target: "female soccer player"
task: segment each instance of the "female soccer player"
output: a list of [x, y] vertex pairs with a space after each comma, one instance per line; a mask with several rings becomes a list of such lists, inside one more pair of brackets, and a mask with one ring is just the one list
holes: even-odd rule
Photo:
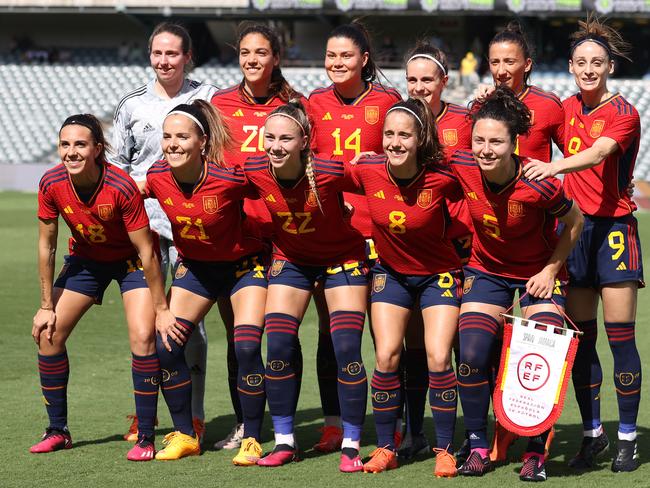
[[170, 292], [170, 309], [176, 318], [176, 327], [157, 344], [162, 369], [176, 372], [162, 387], [173, 416], [176, 431], [167, 437], [168, 447], [156, 454], [156, 459], [173, 459], [200, 453], [197, 439], [192, 437], [190, 373], [183, 354], [186, 341], [198, 322], [202, 320], [219, 297], [229, 298], [234, 312], [234, 346], [239, 366], [237, 384], [244, 417], [244, 438], [239, 455], [232, 460], [235, 465], [254, 465], [261, 455], [260, 432], [265, 403], [261, 341], [266, 295], [265, 268], [261, 258], [262, 242], [242, 219], [240, 203], [248, 188], [241, 168], [225, 168], [223, 148], [231, 144], [231, 135], [218, 110], [206, 101], [196, 100], [191, 104], [181, 104], [172, 109], [164, 120], [162, 146], [165, 160], [154, 164], [147, 173], [147, 194], [158, 200], [172, 224], [173, 237], [179, 252], [179, 261]]
[[461, 262], [445, 232], [447, 214], [445, 196], [462, 199], [458, 182], [446, 165], [443, 148], [436, 132], [435, 117], [426, 99], [408, 99], [389, 108], [383, 127], [383, 148], [385, 155], [361, 160], [354, 167], [352, 174], [359, 188], [366, 196], [373, 225], [372, 233], [380, 258], [372, 270], [371, 312], [375, 340], [376, 366], [372, 381], [372, 402], [379, 446], [364, 467], [365, 472], [379, 472], [398, 467], [394, 439], [395, 425], [401, 405], [400, 375], [398, 370], [401, 351], [412, 308], [418, 300], [423, 316], [431, 404], [437, 438], [435, 475], [450, 477], [456, 476], [456, 462], [450, 452], [454, 432], [456, 409], [456, 377], [451, 365], [451, 348], [457, 329], [462, 277]]
[[[59, 132], [58, 150], [62, 163], [46, 172], [39, 185], [39, 272], [41, 288], [41, 305], [33, 320], [32, 335], [38, 347], [38, 362], [42, 392], [50, 422], [41, 441], [30, 448], [31, 453], [44, 453], [73, 447], [67, 424], [67, 389], [69, 370], [66, 341], [79, 320], [93, 304], [100, 304], [105, 290], [113, 279], [119, 284], [126, 314], [132, 358], [132, 370], [136, 411], [140, 419], [140, 428], [136, 445], [127, 453], [127, 459], [134, 461], [150, 461], [154, 455], [154, 428], [160, 379], [160, 367], [155, 348], [155, 329], [162, 333], [173, 327], [175, 321], [167, 306], [160, 269], [142, 200], [135, 182], [119, 169], [105, 162], [106, 144], [100, 122], [91, 114], [77, 114], [66, 119]], [[59, 215], [63, 217], [71, 232], [69, 255], [58, 278], [53, 282]]]
[[[448, 80], [448, 65], [446, 55], [439, 49], [424, 41], [420, 41], [406, 54], [406, 78], [409, 97], [423, 97], [428, 103], [435, 117], [438, 138], [448, 155], [457, 150], [470, 150], [471, 125], [465, 108], [444, 101], [440, 98]], [[424, 336], [424, 331], [420, 314], [412, 314], [406, 334], [406, 348], [403, 360], [406, 380], [404, 388], [407, 417], [406, 434], [400, 446], [399, 455], [400, 459], [408, 459], [420, 453], [428, 451], [429, 445], [422, 429], [427, 392], [429, 383]], [[469, 258], [472, 236], [471, 221], [465, 200], [454, 201], [446, 201], [451, 219], [449, 228], [445, 232], [446, 237], [452, 241], [462, 263], [466, 263]], [[441, 347], [447, 346], [441, 343]]]
[[[191, 37], [185, 28], [177, 24], [165, 22], [156, 26], [149, 39], [149, 52], [151, 66], [155, 73], [154, 79], [123, 97], [116, 109], [114, 119], [114, 146], [116, 156], [112, 162], [125, 171], [134, 179], [140, 188], [144, 188], [147, 170], [162, 157], [160, 142], [162, 134], [162, 123], [165, 116], [174, 106], [197, 99], [209, 100], [216, 90], [214, 86], [205, 84], [186, 78], [186, 72], [191, 67], [192, 53]], [[202, 321], [186, 346], [186, 356], [192, 372], [193, 417], [196, 430], [201, 438], [204, 431], [204, 407], [205, 375], [207, 352], [207, 338]], [[165, 278], [170, 265], [174, 269], [177, 253], [173, 242], [170, 224], [156, 199], [146, 199], [145, 205], [152, 229], [159, 234], [162, 259], [162, 270]], [[124, 439], [133, 440], [137, 435], [137, 417]]]
[[[488, 62], [495, 86], [508, 86], [530, 110], [532, 125], [528, 133], [518, 137], [515, 154], [547, 162], [551, 160], [553, 142], [562, 150], [564, 146], [563, 134], [564, 130], [564, 112], [560, 99], [553, 93], [545, 91], [538, 87], [529, 84], [529, 80], [533, 70], [533, 50], [519, 22], [512, 21], [492, 38], [489, 44], [488, 55]], [[493, 462], [506, 461], [508, 448], [518, 437], [502, 428], [498, 421], [495, 424], [495, 434], [492, 441], [490, 456]], [[479, 100], [492, 91], [493, 87], [479, 86]], [[498, 346], [494, 368], [498, 368]], [[466, 450], [458, 453], [460, 458], [465, 458]], [[548, 441], [549, 446], [552, 439], [552, 434]]]
[[359, 454], [361, 429], [364, 420], [367, 397], [367, 378], [361, 355], [361, 345], [368, 290], [363, 237], [348, 224], [340, 192], [350, 186], [343, 163], [313, 158], [310, 147], [311, 126], [303, 106], [296, 100], [272, 111], [266, 120], [264, 142], [267, 155], [248, 159], [245, 165], [246, 176], [266, 205], [273, 219], [273, 260], [270, 268], [265, 320], [267, 339], [266, 391], [275, 434], [275, 449], [257, 463], [262, 466], [280, 466], [296, 458], [298, 448], [294, 436], [294, 419], [299, 391], [296, 370], [299, 325], [304, 315], [316, 281], [322, 285], [330, 314], [331, 333], [337, 365], [337, 376], [343, 426], [343, 437], [340, 470], [346, 472], [362, 471], [363, 467]]
[[[466, 268], [459, 322], [460, 346], [460, 365], [458, 369], [458, 385], [471, 452], [458, 471], [461, 475], [480, 476], [493, 469], [488, 453], [487, 416], [490, 399], [489, 378], [493, 349], [500, 326], [500, 315], [512, 305], [515, 291], [519, 290], [523, 317], [562, 327], [563, 319], [555, 307], [564, 305], [564, 261], [578, 239], [584, 221], [578, 207], [565, 197], [561, 182], [554, 178], [538, 184], [523, 177], [523, 171], [528, 161], [515, 155], [517, 137], [525, 134], [531, 126], [531, 112], [509, 88], [500, 86], [480, 104], [476, 104], [472, 111], [472, 153], [459, 151], [452, 158], [451, 165], [461, 184], [475, 228], [471, 257]], [[529, 440], [519, 478], [529, 481], [545, 481], [544, 449], [547, 434]], [[555, 217], [566, 225], [559, 237], [554, 233]]]
[[[211, 103], [219, 109], [233, 136], [234, 142], [230, 148], [224, 148], [224, 162], [229, 165], [242, 165], [249, 156], [259, 156], [264, 154], [264, 124], [266, 117], [272, 110], [294, 98], [302, 97], [287, 82], [281, 71], [282, 44], [278, 34], [266, 25], [255, 23], [248, 23], [243, 25], [239, 33], [236, 47], [243, 78], [239, 84], [219, 91], [213, 96]], [[270, 215], [262, 200], [244, 199], [244, 211], [248, 219], [259, 226], [265, 239], [270, 241], [272, 228]], [[215, 448], [231, 448], [238, 447], [243, 434], [243, 426], [238, 418], [238, 424], [227, 438], [215, 444]], [[227, 330], [229, 375], [236, 375], [236, 368], [231, 372], [231, 364], [235, 364], [233, 330]], [[229, 380], [233, 387], [237, 384]]]
[[[562, 150], [563, 146], [564, 113], [560, 99], [553, 93], [545, 91], [528, 83], [533, 69], [533, 50], [520, 24], [516, 21], [512, 21], [501, 31], [496, 34], [489, 43], [488, 62], [495, 86], [508, 86], [531, 111], [532, 123], [530, 131], [517, 139], [516, 154], [547, 162], [551, 160], [553, 142]], [[480, 99], [493, 90], [493, 87], [481, 86], [478, 94]]]
[[[402, 97], [394, 90], [382, 86], [378, 79], [378, 71], [368, 32], [361, 23], [357, 21], [336, 27], [328, 36], [325, 57], [325, 71], [332, 82], [330, 86], [313, 91], [309, 98], [309, 113], [314, 123], [313, 140], [314, 152], [348, 162], [363, 152], [382, 152], [381, 130], [386, 111]], [[317, 354], [317, 370], [325, 423], [320, 441], [313, 447], [322, 452], [332, 452], [338, 449], [341, 443], [340, 414], [336, 382], [336, 363], [333, 353], [328, 312], [322, 297], [322, 292], [318, 291], [315, 296], [319, 317], [319, 340]], [[363, 196], [346, 193], [344, 198], [353, 208], [352, 225], [368, 239], [371, 235], [371, 224], [367, 204]], [[369, 258], [377, 258], [369, 241]]]
[[613, 471], [633, 471], [639, 466], [636, 442], [636, 423], [639, 406], [641, 385], [641, 364], [635, 341], [635, 325], [638, 287], [643, 285], [641, 249], [634, 212], [636, 207], [627, 190], [631, 181], [640, 140], [640, 122], [637, 110], [619, 94], [610, 92], [607, 86], [608, 79], [614, 70], [616, 57], [628, 59], [629, 46], [614, 29], [599, 22], [598, 18], [588, 18], [572, 36], [569, 70], [574, 76], [579, 92], [563, 102], [565, 113], [565, 158], [547, 165], [531, 164], [526, 173], [532, 180], [563, 173], [567, 194], [577, 201], [585, 215], [585, 226], [579, 242], [568, 259], [570, 285], [567, 301], [567, 312], [585, 334], [581, 339], [573, 370], [573, 381], [584, 427], [584, 436], [580, 450], [568, 464], [578, 470], [594, 467], [596, 457], [607, 449], [609, 444], [600, 419], [600, 391], [602, 371], [596, 349], [598, 301], [602, 299], [605, 328], [614, 359], [614, 378], [619, 410], [618, 451], [611, 467]]

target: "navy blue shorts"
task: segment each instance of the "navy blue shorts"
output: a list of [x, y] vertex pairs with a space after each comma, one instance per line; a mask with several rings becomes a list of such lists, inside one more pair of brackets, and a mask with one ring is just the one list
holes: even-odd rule
[[399, 306], [410, 310], [419, 297], [420, 301], [420, 308], [425, 309], [432, 306], [441, 305], [447, 305], [459, 307], [462, 295], [463, 274], [461, 269], [434, 275], [404, 275], [384, 264], [376, 263], [372, 269], [371, 303], [383, 302]]
[[594, 217], [585, 215], [584, 228], [576, 245], [567, 260], [571, 286], [587, 288], [598, 288], [607, 284], [634, 281], [644, 287], [641, 247], [637, 229], [637, 219], [631, 214], [625, 217], [615, 218], [608, 218]]
[[182, 288], [202, 297], [215, 301], [221, 297], [230, 297], [242, 288], [253, 286], [267, 287], [266, 271], [267, 267], [260, 256], [251, 255], [234, 262], [215, 262], [197, 261], [179, 257], [179, 262], [174, 275], [172, 286]]
[[122, 261], [100, 262], [86, 259], [75, 256], [65, 256], [63, 267], [54, 283], [54, 287], [73, 291], [94, 298], [97, 305], [102, 303], [104, 292], [112, 280], [116, 280], [122, 294], [133, 289], [148, 288], [140, 260], [137, 255], [130, 259]]
[[[527, 280], [503, 277], [465, 266], [462, 303], [475, 302], [497, 305], [506, 308], [511, 308], [517, 289], [521, 297], [525, 292], [525, 287]], [[552, 300], [560, 307], [565, 307], [567, 283], [556, 279]], [[527, 294], [520, 302], [521, 307], [548, 303], [552, 303], [550, 299], [535, 298]]]
[[369, 269], [366, 263], [362, 261], [357, 261], [334, 266], [313, 266], [297, 264], [281, 259], [274, 259], [269, 270], [269, 285], [285, 285], [300, 289], [312, 291], [317, 281], [326, 289], [342, 286], [366, 286], [368, 282]]

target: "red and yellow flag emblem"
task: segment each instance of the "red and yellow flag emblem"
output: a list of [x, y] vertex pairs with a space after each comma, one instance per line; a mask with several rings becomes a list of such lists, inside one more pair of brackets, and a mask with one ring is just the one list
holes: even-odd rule
[[591, 127], [589, 135], [593, 138], [599, 138], [602, 133], [605, 125], [605, 121], [600, 119], [594, 121]]
[[510, 200], [508, 202], [508, 214], [512, 217], [520, 217], [524, 215], [524, 207], [522, 203], [522, 202]]
[[428, 208], [432, 203], [432, 189], [423, 189], [419, 190], [418, 189], [417, 204], [418, 206], [424, 209]]
[[111, 204], [101, 204], [97, 207], [98, 211], [98, 215], [101, 220], [108, 221], [114, 218], [113, 205]]
[[306, 204], [311, 207], [316, 207], [318, 206], [318, 202], [315, 193], [311, 189], [309, 190], [305, 190], [305, 196]]
[[218, 201], [217, 196], [204, 196], [203, 199], [203, 208], [205, 212], [209, 214], [213, 214], [217, 212], [218, 210]]
[[367, 123], [371, 125], [375, 124], [379, 121], [380, 117], [380, 112], [378, 106], [366, 106], [364, 109], [364, 118]]
[[458, 142], [458, 138], [457, 131], [456, 129], [443, 129], [443, 141], [446, 146], [456, 146]]

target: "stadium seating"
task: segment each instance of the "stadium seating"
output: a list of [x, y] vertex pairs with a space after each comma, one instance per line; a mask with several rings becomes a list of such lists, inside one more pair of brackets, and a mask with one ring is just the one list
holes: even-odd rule
[[[93, 113], [105, 122], [110, 131], [112, 115], [119, 100], [123, 95], [147, 82], [153, 73], [144, 63], [136, 65], [119, 63], [111, 50], [94, 49], [74, 55], [74, 63], [52, 64], [24, 64], [14, 57], [0, 55], [0, 102], [4, 108], [0, 113], [0, 124], [6, 133], [0, 140], [0, 163], [51, 162], [55, 160], [56, 134], [61, 122], [70, 114], [84, 112]], [[650, 127], [650, 80], [615, 80], [610, 81], [610, 89], [621, 92], [638, 110], [641, 115], [642, 128]], [[532, 78], [533, 83], [565, 99], [576, 91], [572, 77], [558, 65], [538, 66]], [[237, 67], [223, 67], [213, 61], [198, 68], [190, 75], [194, 79], [205, 81], [220, 87], [226, 87], [240, 82], [241, 75]], [[284, 68], [283, 73], [298, 91], [308, 95], [315, 87], [326, 86], [329, 82], [323, 68]], [[636, 179], [650, 180], [650, 132], [644, 129], [635, 172]], [[390, 83], [402, 93], [407, 93], [403, 70], [384, 70]], [[446, 93], [446, 97], [461, 103], [465, 103], [453, 77]], [[490, 83], [489, 78], [483, 78], [483, 82]]]

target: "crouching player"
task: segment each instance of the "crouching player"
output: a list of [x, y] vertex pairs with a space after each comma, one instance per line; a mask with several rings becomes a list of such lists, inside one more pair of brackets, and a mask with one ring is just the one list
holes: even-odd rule
[[[72, 447], [67, 418], [67, 389], [69, 370], [66, 341], [79, 320], [93, 304], [100, 304], [105, 290], [113, 279], [119, 283], [126, 314], [132, 358], [132, 370], [136, 411], [140, 421], [138, 440], [126, 457], [133, 461], [149, 461], [154, 457], [154, 428], [160, 379], [160, 368], [155, 346], [155, 328], [163, 330], [174, 325], [175, 319], [167, 308], [162, 277], [142, 199], [134, 181], [122, 171], [107, 163], [105, 158], [106, 144], [100, 122], [91, 114], [78, 114], [66, 119], [59, 132], [58, 150], [62, 163], [45, 173], [39, 185], [39, 271], [41, 291], [41, 305], [33, 320], [32, 335], [38, 347], [38, 361], [42, 392], [50, 422], [41, 441], [30, 448], [31, 453], [44, 453]], [[72, 231], [69, 252], [64, 267], [53, 284], [59, 214]]]

